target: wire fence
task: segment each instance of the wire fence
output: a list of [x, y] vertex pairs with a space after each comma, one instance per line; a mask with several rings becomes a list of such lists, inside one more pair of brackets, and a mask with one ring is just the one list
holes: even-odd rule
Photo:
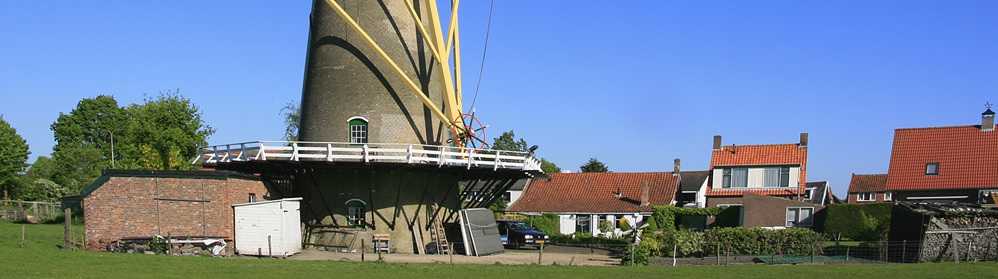
[[[982, 243], [966, 239], [954, 238], [944, 242], [890, 241], [858, 242], [854, 241], [823, 241], [805, 245], [798, 244], [788, 245], [774, 244], [764, 247], [754, 247], [748, 249], [735, 243], [727, 242], [702, 243], [693, 247], [681, 247], [675, 244], [664, 245], [657, 250], [649, 253], [634, 245], [610, 241], [594, 242], [550, 242], [549, 253], [605, 254], [620, 261], [621, 265], [642, 264], [661, 266], [723, 265], [756, 264], [781, 265], [808, 264], [883, 264], [941, 262], [971, 262], [998, 261], [998, 244], [992, 242]], [[554, 246], [576, 248], [559, 250]]]
[[998, 246], [991, 243], [976, 243], [959, 239], [951, 239], [946, 242], [888, 241], [862, 242], [844, 242], [824, 241], [805, 246], [797, 245], [790, 247], [777, 244], [763, 249], [766, 253], [754, 253], [742, 251], [730, 243], [705, 243], [697, 253], [682, 253], [679, 245], [673, 245], [673, 251], [665, 251], [662, 255], [649, 257], [648, 264], [677, 266], [684, 265], [720, 265], [743, 264], [873, 264], [939, 262], [965, 262], [994, 261], [998, 260]]
[[11, 200], [0, 200], [0, 219], [12, 222], [42, 223], [54, 221], [62, 218], [61, 203], [49, 202], [23, 201]]

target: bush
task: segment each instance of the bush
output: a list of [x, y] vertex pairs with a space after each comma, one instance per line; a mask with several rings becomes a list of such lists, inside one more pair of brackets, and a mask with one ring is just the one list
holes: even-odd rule
[[823, 239], [822, 235], [809, 229], [799, 228], [790, 228], [779, 230], [775, 230], [756, 228], [714, 228], [704, 232], [704, 253], [711, 255], [717, 255], [720, 249], [721, 254], [729, 253], [741, 255], [770, 255], [774, 254], [793, 255], [809, 255], [822, 252], [819, 244]]
[[678, 220], [688, 216], [716, 216], [720, 211], [720, 209], [715, 207], [711, 208], [689, 208], [670, 206], [656, 206], [650, 219], [647, 223], [649, 227], [646, 229], [655, 231], [658, 230], [668, 233], [677, 230], [678, 226], [677, 227]]
[[626, 252], [622, 258], [622, 263], [625, 265], [649, 265], [649, 258], [653, 255], [653, 251], [657, 249], [659, 243], [654, 241], [650, 241], [642, 240], [642, 243], [639, 245], [631, 245], [629, 251]]
[[825, 211], [826, 217], [824, 228], [824, 232], [829, 235], [836, 236], [840, 236], [848, 239], [860, 241], [876, 241], [885, 240], [890, 227], [892, 205], [887, 203], [881, 203], [879, 204], [834, 204], [827, 207]]
[[533, 227], [539, 230], [552, 237], [560, 234], [560, 221], [559, 216], [551, 214], [545, 214], [540, 216], [529, 216], [527, 219], [527, 223]]

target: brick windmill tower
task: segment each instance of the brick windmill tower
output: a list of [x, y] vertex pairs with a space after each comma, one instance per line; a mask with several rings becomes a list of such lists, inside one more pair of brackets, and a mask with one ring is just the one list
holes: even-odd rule
[[532, 154], [479, 148], [485, 143], [477, 137], [479, 130], [462, 110], [462, 85], [457, 0], [449, 9], [447, 29], [443, 28], [436, 0], [314, 0], [312, 10], [302, 98], [299, 141], [256, 141], [208, 147], [197, 161], [208, 167], [257, 174], [269, 181], [274, 197], [303, 197], [302, 219], [306, 230], [305, 245], [340, 251], [354, 251], [369, 246], [373, 238], [389, 239], [391, 251], [403, 253], [433, 253], [448, 243], [442, 226], [456, 222], [456, 212], [461, 209], [487, 206], [495, 201], [511, 186], [540, 173], [540, 164]]

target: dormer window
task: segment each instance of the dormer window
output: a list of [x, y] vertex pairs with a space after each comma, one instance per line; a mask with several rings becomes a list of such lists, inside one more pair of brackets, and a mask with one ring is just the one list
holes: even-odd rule
[[349, 133], [349, 137], [350, 143], [361, 144], [368, 143], [368, 122], [365, 118], [361, 117], [353, 117], [348, 120]]
[[938, 175], [939, 173], [939, 163], [927, 163], [926, 166], [925, 171], [925, 175]]
[[816, 189], [813, 187], [809, 188], [807, 188], [803, 193], [803, 198], [806, 200], [811, 200], [814, 195], [814, 193]]

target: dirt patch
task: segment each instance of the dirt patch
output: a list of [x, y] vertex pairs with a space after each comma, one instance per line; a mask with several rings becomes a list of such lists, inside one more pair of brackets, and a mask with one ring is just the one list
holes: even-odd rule
[[[498, 264], [518, 265], [537, 264], [540, 259], [541, 265], [614, 266], [620, 265], [620, 259], [611, 255], [611, 252], [605, 250], [584, 248], [553, 246], [545, 247], [542, 257], [537, 249], [507, 249], [502, 253], [488, 256], [476, 257], [461, 255], [423, 255], [401, 254], [383, 254], [382, 257], [385, 262], [394, 263], [444, 263], [467, 264]], [[322, 260], [345, 261], [361, 261], [362, 253], [349, 253], [322, 251], [311, 249], [306, 249], [301, 253], [288, 258], [294, 260]], [[364, 261], [378, 261], [378, 254], [363, 254]]]

